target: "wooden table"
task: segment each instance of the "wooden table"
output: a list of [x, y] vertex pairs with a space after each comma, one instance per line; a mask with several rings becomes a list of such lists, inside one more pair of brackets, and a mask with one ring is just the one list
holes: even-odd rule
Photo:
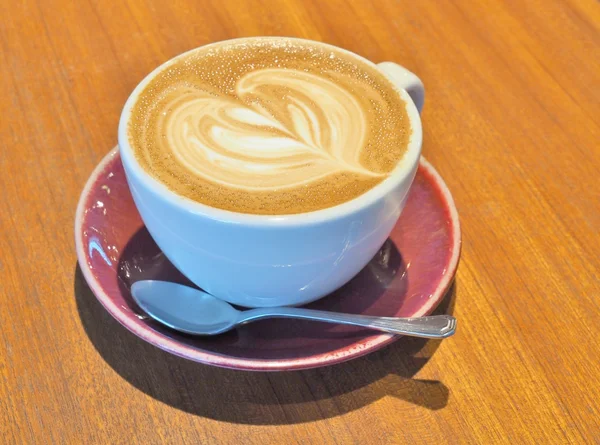
[[[600, 235], [600, 4], [594, 0], [418, 1], [199, 0], [186, 2], [9, 0], [0, 2], [0, 297], [0, 442], [9, 444], [94, 443], [250, 444], [525, 443], [600, 443]], [[370, 356], [333, 367], [293, 373], [247, 373], [217, 369], [182, 360], [154, 348], [125, 331], [96, 302], [76, 265], [73, 231], [74, 210], [81, 190], [93, 167], [116, 142], [117, 122], [126, 97], [143, 76], [162, 62], [186, 50], [212, 41], [251, 35], [290, 35], [325, 41], [351, 50], [374, 61], [397, 60], [419, 75], [426, 85], [424, 153], [446, 180], [456, 199], [463, 227], [463, 253], [452, 298], [439, 310], [452, 312], [460, 319], [458, 335], [441, 343], [404, 339]]]

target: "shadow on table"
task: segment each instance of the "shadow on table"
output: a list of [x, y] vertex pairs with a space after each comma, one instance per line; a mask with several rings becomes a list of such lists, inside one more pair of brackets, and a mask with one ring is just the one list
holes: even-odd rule
[[[412, 378], [428, 361], [440, 345], [440, 341], [404, 337], [381, 350], [364, 357], [333, 366], [301, 371], [272, 373], [237, 371], [207, 366], [174, 356], [147, 343], [130, 333], [108, 314], [94, 296], [77, 265], [75, 273], [75, 293], [78, 310], [86, 333], [97, 351], [116, 372], [135, 387], [159, 401], [192, 414], [217, 420], [246, 424], [293, 424], [334, 417], [360, 408], [386, 396], [391, 396], [433, 410], [445, 407], [449, 397], [449, 390], [441, 381]], [[445, 298], [434, 313], [453, 313], [457, 289], [454, 283]]]

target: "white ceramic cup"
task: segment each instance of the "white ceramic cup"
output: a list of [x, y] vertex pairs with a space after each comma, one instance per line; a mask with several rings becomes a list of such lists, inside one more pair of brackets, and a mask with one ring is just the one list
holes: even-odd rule
[[248, 307], [260, 307], [304, 304], [322, 297], [342, 286], [358, 273], [380, 249], [398, 220], [418, 166], [422, 142], [422, 129], [419, 113], [423, 105], [424, 91], [422, 82], [413, 74], [395, 63], [385, 62], [377, 65], [349, 51], [318, 42], [307, 42], [341, 52], [381, 70], [394, 84], [401, 99], [405, 102], [412, 132], [406, 153], [388, 178], [358, 197], [336, 206], [307, 213], [277, 216], [242, 214], [211, 207], [177, 195], [143, 169], [136, 159], [128, 140], [127, 128], [133, 106], [141, 92], [158, 73], [188, 53], [183, 54], [163, 64], [147, 76], [134, 90], [124, 106], [119, 124], [118, 139], [122, 161], [134, 201], [148, 230], [158, 245], [174, 265], [194, 283], [209, 293], [232, 303]]

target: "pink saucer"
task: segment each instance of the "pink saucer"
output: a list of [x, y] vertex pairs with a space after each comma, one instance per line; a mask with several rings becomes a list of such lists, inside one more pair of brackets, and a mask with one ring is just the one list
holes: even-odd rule
[[[248, 325], [217, 337], [195, 337], [175, 332], [144, 316], [132, 300], [129, 290], [132, 283], [141, 279], [159, 279], [191, 284], [169, 261], [155, 244], [143, 225], [129, 191], [117, 147], [104, 158], [91, 175], [81, 195], [76, 214], [75, 232], [78, 261], [88, 285], [108, 312], [131, 332], [153, 345], [179, 356], [203, 363], [228, 368], [250, 370], [296, 370], [335, 364], [373, 352], [394, 341], [397, 337], [359, 328], [297, 320], [269, 320]], [[405, 209], [390, 238], [367, 267], [341, 289], [308, 306], [331, 311], [386, 316], [422, 316], [431, 313], [441, 301], [449, 288], [457, 268], [460, 251], [460, 228], [457, 214], [451, 195], [440, 176], [426, 160], [422, 159]]]

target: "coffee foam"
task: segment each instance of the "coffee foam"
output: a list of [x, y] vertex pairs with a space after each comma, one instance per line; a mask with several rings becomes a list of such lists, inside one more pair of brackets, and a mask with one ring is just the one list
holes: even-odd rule
[[341, 52], [323, 46], [279, 38], [262, 38], [228, 42], [194, 51], [176, 60], [160, 72], [143, 90], [133, 108], [129, 129], [130, 142], [139, 161], [146, 170], [177, 193], [210, 206], [246, 213], [269, 214], [300, 213], [333, 206], [358, 196], [386, 178], [406, 150], [410, 129], [405, 106], [390, 83], [373, 67]]

